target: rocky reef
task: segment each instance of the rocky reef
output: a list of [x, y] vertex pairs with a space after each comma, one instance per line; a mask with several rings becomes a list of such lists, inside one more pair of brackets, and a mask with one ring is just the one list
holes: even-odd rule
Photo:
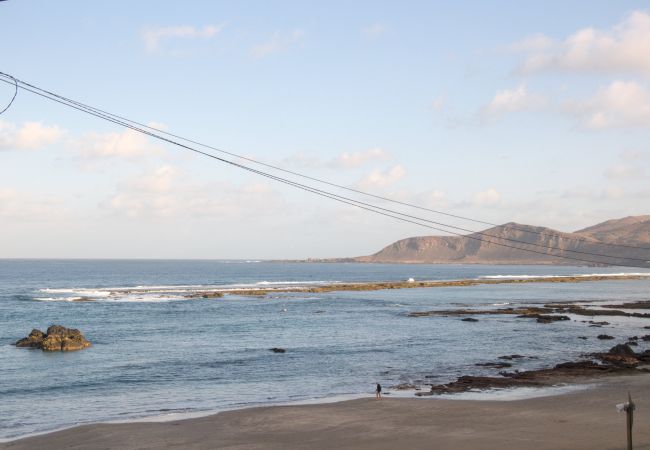
[[25, 338], [19, 340], [14, 344], [18, 347], [34, 348], [49, 352], [56, 351], [72, 351], [81, 350], [91, 346], [91, 344], [78, 329], [67, 328], [59, 325], [52, 325], [47, 329], [45, 333], [37, 329], [33, 329], [29, 335]]
[[[422, 396], [466, 392], [472, 390], [481, 390], [518, 387], [546, 387], [573, 381], [591, 379], [605, 375], [613, 375], [632, 374], [650, 371], [647, 365], [650, 361], [650, 349], [640, 353], [636, 353], [626, 344], [618, 344], [606, 352], [588, 355], [589, 359], [560, 363], [551, 368], [540, 369], [527, 371], [499, 372], [500, 377], [488, 376], [461, 376], [455, 381], [446, 384], [430, 385], [430, 391], [416, 392], [416, 396]], [[476, 365], [500, 368], [497, 363], [484, 363]]]

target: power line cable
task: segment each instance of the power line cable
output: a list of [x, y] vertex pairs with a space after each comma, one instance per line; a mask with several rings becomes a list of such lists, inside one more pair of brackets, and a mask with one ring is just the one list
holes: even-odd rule
[[[370, 204], [298, 183], [231, 161], [227, 160], [180, 143], [114, 118], [101, 113], [96, 108], [80, 106], [78, 102], [69, 102], [63, 97], [56, 95], [57, 99], [28, 88], [20, 87], [28, 91], [57, 102], [97, 117], [181, 147], [262, 176], [344, 203], [400, 220], [466, 238], [519, 250], [531, 252], [547, 256], [574, 260], [583, 262], [624, 266], [632, 266], [628, 264], [622, 264], [606, 261], [597, 261], [558, 255], [548, 252], [543, 252], [482, 239], [475, 236], [464, 235], [460, 233], [427, 225], [420, 222], [427, 222], [446, 227], [459, 229], [483, 236], [519, 243], [524, 245], [541, 247], [546, 249], [585, 254], [618, 260], [639, 261], [648, 262], [644, 259], [620, 256], [616, 256], [571, 250], [562, 249], [557, 247], [547, 246], [491, 235], [437, 222]], [[399, 217], [392, 214], [397, 214], [405, 217]], [[44, 91], [35, 86], [34, 89]]]
[[[468, 221], [497, 227], [502, 225], [494, 223], [453, 214], [378, 195], [345, 186], [290, 170], [274, 165], [266, 163], [212, 146], [129, 119], [60, 95], [21, 81], [25, 85], [67, 102], [74, 104], [82, 108], [94, 111], [101, 114], [119, 119], [153, 131], [204, 147], [225, 154], [286, 173], [356, 193], [413, 208]], [[586, 242], [594, 245], [629, 248], [640, 250], [650, 250], [649, 247], [634, 246], [625, 244], [610, 243], [575, 237], [568, 237], [562, 234], [545, 231], [537, 231], [524, 228], [514, 223], [509, 225], [512, 229], [526, 233], [543, 236], [560, 237], [566, 240], [582, 242]], [[0, 75], [11, 76], [0, 72]]]
[[[94, 111], [98, 113], [131, 123], [150, 130], [207, 148], [260, 165], [300, 177], [335, 187], [401, 205], [460, 219], [497, 227], [502, 225], [494, 223], [470, 218], [424, 207], [410, 203], [370, 193], [324, 180], [253, 159], [212, 146], [135, 121], [85, 104], [21, 81], [25, 85], [62, 100], [76, 105], [82, 108]], [[566, 240], [588, 243], [594, 245], [628, 248], [639, 250], [650, 250], [650, 248], [645, 247], [603, 242], [585, 238], [569, 237], [562, 234], [545, 231], [539, 231], [523, 228], [514, 223], [508, 224], [512, 229], [526, 233], [543, 236], [560, 237]], [[480, 233], [474, 230], [468, 230], [458, 227], [465, 231]], [[601, 256], [607, 257], [607, 255], [595, 254]], [[9, 75], [0, 72], [0, 75]], [[594, 254], [588, 252], [584, 254]]]
[[[18, 82], [13, 76], [9, 75], [3, 74], [11, 78], [15, 87], [14, 93], [11, 100], [10, 101], [6, 107], [1, 111], [0, 110], [0, 115], [1, 115], [9, 109], [12, 105], [17, 96], [18, 92]], [[7, 81], [5, 80], [1, 80], [5, 82]]]

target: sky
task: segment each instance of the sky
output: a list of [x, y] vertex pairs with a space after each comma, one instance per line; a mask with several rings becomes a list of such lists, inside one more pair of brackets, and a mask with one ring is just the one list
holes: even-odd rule
[[[114, 2], [11, 0], [0, 3], [0, 70], [26, 82], [128, 118], [241, 155], [338, 184], [457, 215], [495, 223], [517, 222], [573, 231], [609, 219], [650, 213], [650, 6], [642, 1], [446, 2], [162, 1]], [[442, 233], [337, 203], [184, 150], [21, 91], [12, 106], [0, 118], [0, 258], [163, 258], [264, 259], [345, 257], [371, 254], [399, 238]], [[474, 230], [484, 226], [431, 213], [400, 208], [412, 214]], [[0, 110], [12, 99], [13, 86], [0, 83]]]

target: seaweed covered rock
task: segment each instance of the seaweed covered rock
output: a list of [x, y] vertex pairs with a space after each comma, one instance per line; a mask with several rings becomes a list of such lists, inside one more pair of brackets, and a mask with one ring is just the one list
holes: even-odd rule
[[636, 353], [632, 350], [628, 344], [618, 344], [610, 349], [609, 352], [611, 354], [636, 357]]
[[33, 329], [28, 337], [19, 340], [14, 344], [18, 347], [38, 348], [44, 351], [71, 351], [80, 350], [91, 346], [91, 344], [78, 329], [71, 329], [58, 325], [54, 325], [49, 327], [45, 333], [37, 329]]
[[603, 340], [610, 340], [614, 339], [614, 337], [606, 334], [601, 334], [597, 336], [598, 339]]

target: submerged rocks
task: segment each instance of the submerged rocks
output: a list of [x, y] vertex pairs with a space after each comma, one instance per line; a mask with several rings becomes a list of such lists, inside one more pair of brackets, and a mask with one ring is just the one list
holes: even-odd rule
[[606, 353], [595, 353], [593, 356], [607, 364], [623, 368], [634, 368], [640, 363], [639, 356], [632, 349], [629, 344], [619, 344], [613, 347]]
[[487, 367], [491, 367], [497, 369], [507, 368], [512, 367], [512, 363], [500, 362], [488, 362], [484, 363], [476, 363], [475, 366]]
[[461, 321], [468, 322], [478, 322], [479, 320], [475, 318], [468, 317], [466, 318], [461, 319]]
[[420, 388], [414, 384], [410, 383], [402, 383], [392, 387], [393, 389], [398, 390], [420, 390]]
[[635, 356], [630, 356], [618, 354], [607, 353], [595, 355], [599, 359], [605, 363], [608, 363], [615, 366], [627, 368], [632, 368], [636, 367], [639, 363], [639, 359]]
[[547, 315], [537, 314], [535, 315], [531, 315], [525, 316], [523, 317], [536, 318], [537, 323], [550, 323], [558, 321], [568, 321], [571, 319], [567, 316], [563, 315]]
[[522, 355], [517, 354], [513, 354], [511, 355], [507, 355], [499, 356], [498, 359], [507, 360], [520, 359], [525, 357]]
[[442, 394], [466, 392], [470, 390], [484, 390], [496, 388], [506, 388], [524, 386], [539, 386], [538, 382], [530, 380], [517, 380], [512, 378], [498, 377], [466, 376], [461, 376], [455, 381], [446, 384], [432, 385], [430, 391], [426, 392], [421, 392], [414, 394], [417, 396], [425, 396]]
[[199, 292], [190, 294], [185, 297], [190, 298], [195, 298], [208, 299], [217, 298], [221, 298], [225, 295], [221, 292], [215, 291], [209, 291], [205, 292]]
[[606, 334], [601, 334], [597, 336], [598, 339], [603, 340], [610, 340], [614, 339], [614, 337]]
[[28, 337], [19, 340], [14, 344], [18, 347], [38, 348], [44, 351], [71, 351], [80, 350], [91, 346], [91, 344], [82, 334], [78, 329], [71, 329], [58, 325], [54, 325], [49, 327], [45, 333], [37, 329], [33, 329]]
[[275, 353], [285, 353], [286, 351], [287, 350], [283, 348], [279, 348], [275, 347], [270, 349], [269, 350]]
[[517, 316], [517, 318], [526, 318], [535, 319], [539, 323], [550, 323], [554, 321], [565, 320], [569, 320], [569, 317], [565, 316], [558, 316], [536, 313], [526, 313]]

